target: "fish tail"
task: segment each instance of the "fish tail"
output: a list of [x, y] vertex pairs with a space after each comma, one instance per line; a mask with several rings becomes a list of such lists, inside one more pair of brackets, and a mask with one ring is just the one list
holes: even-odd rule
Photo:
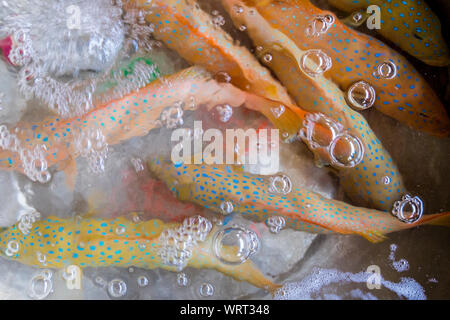
[[424, 215], [422, 219], [418, 221], [418, 224], [423, 224], [441, 226], [450, 227], [450, 212], [446, 212], [444, 213], [435, 214], [429, 215]]
[[216, 266], [216, 270], [231, 276], [236, 279], [240, 281], [245, 281], [259, 288], [264, 289], [268, 291], [273, 294], [282, 286], [275, 283], [262, 273], [256, 266], [252, 261], [249, 260], [239, 265], [229, 265], [220, 263]]
[[[414, 223], [408, 224], [403, 223], [397, 220], [397, 226], [396, 231], [414, 228], [420, 225], [430, 225], [450, 227], [450, 212], [443, 213], [427, 215], [424, 215], [421, 219]], [[379, 231], [376, 231], [369, 229], [362, 232], [358, 233], [359, 234], [368, 240], [373, 243], [377, 243], [381, 242], [386, 239], [387, 239], [386, 235]]]

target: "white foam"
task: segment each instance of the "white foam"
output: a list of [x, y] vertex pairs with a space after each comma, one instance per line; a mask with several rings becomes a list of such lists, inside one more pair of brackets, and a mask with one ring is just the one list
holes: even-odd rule
[[[300, 281], [287, 283], [275, 294], [274, 299], [281, 300], [308, 300], [315, 299], [318, 295], [320, 296], [322, 290], [333, 284], [353, 284], [367, 283], [371, 274], [363, 271], [358, 273], [345, 272], [335, 269], [328, 269], [316, 268], [312, 273], [308, 275]], [[426, 300], [424, 288], [418, 282], [411, 278], [403, 277], [398, 284], [387, 280], [380, 275], [380, 279], [381, 285], [393, 292], [400, 298], [405, 298], [409, 300]], [[361, 295], [358, 291], [353, 291], [354, 298], [364, 298], [377, 299], [373, 293]], [[329, 294], [323, 294], [323, 298], [327, 298]]]

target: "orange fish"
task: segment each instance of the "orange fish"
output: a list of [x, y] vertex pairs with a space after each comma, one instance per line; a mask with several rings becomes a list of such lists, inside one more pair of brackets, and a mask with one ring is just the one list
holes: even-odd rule
[[[450, 58], [448, 48], [441, 32], [441, 25], [438, 18], [425, 1], [404, 1], [396, 0], [392, 1], [376, 0], [361, 1], [347, 0], [327, 0], [331, 5], [345, 12], [354, 12], [349, 20], [350, 25], [360, 24], [367, 20], [362, 18], [367, 15], [367, 8], [372, 5], [378, 6], [380, 15], [380, 28], [375, 28], [375, 31], [379, 33], [384, 37], [388, 39], [413, 56], [430, 65], [435, 66], [448, 66], [450, 62]], [[356, 14], [360, 14], [362, 17], [357, 23], [354, 18]]]
[[[166, 223], [157, 219], [139, 222], [134, 222], [123, 217], [115, 219], [93, 219], [89, 218], [75, 219], [65, 219], [51, 216], [43, 220], [35, 221], [26, 234], [16, 225], [3, 229], [0, 233], [0, 239], [1, 255], [6, 258], [39, 268], [63, 268], [72, 265], [76, 265], [82, 268], [89, 267], [128, 267], [133, 266], [148, 269], [155, 269], [160, 268], [172, 271], [176, 271], [186, 267], [215, 269], [240, 281], [245, 281], [257, 287], [273, 292], [282, 286], [274, 283], [260, 271], [252, 261], [248, 260], [238, 265], [225, 263], [215, 255], [213, 248], [214, 235], [219, 231], [219, 227], [213, 225], [209, 220], [199, 216], [187, 218], [181, 223]], [[227, 246], [224, 253], [231, 254], [235, 253], [236, 248], [232, 246]]]
[[[271, 190], [267, 177], [238, 172], [228, 165], [224, 167], [208, 165], [172, 164], [158, 158], [148, 161], [149, 169], [169, 187], [179, 200], [192, 202], [219, 213], [223, 213], [223, 203], [231, 203], [234, 212], [240, 213], [245, 217], [253, 220], [266, 222], [271, 216], [282, 216], [287, 227], [297, 230], [315, 233], [327, 233], [358, 234], [372, 242], [378, 242], [386, 239], [385, 234], [411, 228], [423, 224], [430, 224], [450, 226], [450, 212], [423, 216], [417, 220], [406, 223], [385, 212], [353, 206], [340, 201], [325, 198], [320, 195], [302, 188], [292, 188], [292, 190]], [[410, 205], [416, 205], [419, 200], [407, 196], [403, 205], [399, 202], [396, 206], [403, 218], [409, 219], [415, 218], [403, 211]], [[419, 202], [415, 212], [422, 214]]]
[[[261, 113], [277, 127], [282, 128], [281, 135], [296, 136], [301, 129], [304, 134], [304, 140], [316, 156], [327, 163], [343, 161], [353, 158], [354, 150], [358, 148], [360, 157], [364, 151], [364, 158], [355, 166], [349, 167], [332, 164], [339, 173], [344, 190], [355, 201], [366, 203], [374, 207], [389, 210], [394, 202], [404, 193], [403, 183], [397, 168], [386, 151], [362, 118], [358, 123], [357, 129], [362, 131], [358, 139], [348, 136], [344, 127], [330, 121], [319, 114], [310, 114], [294, 106], [285, 108], [277, 101], [270, 100], [242, 91], [228, 83], [219, 83], [213, 80], [208, 72], [199, 67], [192, 67], [174, 75], [158, 79], [141, 89], [122, 98], [97, 107], [82, 117], [63, 120], [55, 116], [37, 123], [21, 123], [11, 131], [5, 126], [0, 127], [0, 137], [5, 136], [0, 155], [0, 166], [25, 172], [29, 177], [39, 180], [41, 176], [47, 177], [50, 166], [58, 164], [60, 170], [65, 170], [69, 185], [74, 186], [76, 171], [75, 158], [87, 148], [98, 150], [102, 154], [105, 145], [114, 145], [131, 138], [146, 135], [151, 129], [163, 125], [162, 115], [167, 108], [179, 108], [180, 101], [190, 106], [190, 100], [195, 99], [194, 109], [201, 105], [205, 105], [210, 109], [218, 105], [228, 104], [235, 107], [243, 105], [247, 108]], [[386, 175], [390, 181], [389, 186], [381, 183]], [[328, 150], [331, 143], [333, 147], [332, 160]], [[346, 122], [355, 120], [348, 117], [342, 120]]]
[[[140, 89], [119, 99], [98, 106], [83, 116], [67, 119], [62, 119], [57, 116], [51, 116], [37, 122], [20, 122], [12, 129], [4, 125], [0, 126], [0, 167], [6, 169], [13, 169], [27, 174], [32, 180], [44, 182], [48, 181], [50, 175], [48, 169], [54, 165], [58, 165], [59, 170], [66, 170], [69, 185], [74, 185], [76, 173], [75, 158], [85, 151], [97, 150], [99, 154], [105, 151], [105, 145], [113, 145], [132, 138], [146, 135], [151, 129], [165, 125], [165, 121], [171, 121], [162, 117], [165, 111], [171, 108], [181, 108], [180, 103], [186, 105], [185, 110], [195, 109], [201, 105], [206, 105], [212, 108], [218, 105], [227, 104], [234, 106], [240, 106], [244, 104], [248, 107], [263, 113], [267, 117], [275, 122], [280, 121], [290, 124], [289, 135], [295, 136], [300, 126], [296, 117], [289, 117], [289, 111], [277, 119], [270, 110], [274, 106], [269, 101], [265, 102], [257, 97], [251, 98], [244, 92], [227, 83], [219, 83], [213, 80], [208, 72], [198, 67], [193, 67], [170, 76], [160, 78]], [[256, 103], [263, 101], [262, 106]]]
[[[321, 91], [311, 91], [309, 87], [302, 86], [302, 76], [303, 59], [323, 66], [324, 75], [338, 85], [341, 90], [346, 91], [354, 84], [363, 80], [372, 87], [376, 95], [374, 106], [382, 112], [414, 128], [438, 135], [447, 135], [450, 129], [450, 121], [444, 107], [435, 93], [412, 65], [402, 56], [380, 41], [352, 29], [340, 22], [332, 12], [320, 10], [307, 0], [285, 0], [281, 1], [259, 0], [221, 0], [237, 27], [244, 24], [250, 36], [257, 46], [261, 47], [264, 53], [274, 56], [269, 60], [262, 58], [262, 62], [272, 69], [297, 103], [303, 108], [310, 111], [316, 107], [304, 98], [311, 94], [318, 99], [324, 99]], [[316, 67], [306, 66], [316, 71]]]
[[[337, 170], [347, 194], [353, 201], [384, 210], [390, 209], [394, 201], [404, 193], [403, 182], [392, 160], [362, 116], [348, 107], [341, 91], [333, 82], [322, 76], [315, 79], [305, 76], [297, 70], [285, 71], [292, 67], [289, 63], [297, 60], [275, 55], [283, 55], [289, 50], [280, 50], [273, 54], [273, 58], [266, 62], [273, 70], [275, 65], [288, 89], [296, 88], [298, 95], [293, 95], [300, 107], [312, 112], [320, 112], [332, 117], [334, 119], [328, 119], [320, 115], [309, 116], [300, 108], [265, 90], [257, 90], [251, 87], [246, 90], [280, 103], [280, 107], [274, 106], [273, 110], [282, 109], [295, 113], [300, 119], [295, 120], [294, 116], [287, 116], [277, 120], [279, 129], [292, 127], [292, 121], [302, 121], [303, 125], [296, 128], [307, 127], [302, 139], [313, 151], [321, 164], [333, 164], [337, 158], [345, 159], [351, 157], [347, 151], [352, 148], [347, 146], [337, 157], [331, 157], [327, 149], [337, 134], [350, 133], [357, 138], [362, 157], [361, 163], [351, 168], [344, 168], [334, 165]], [[222, 70], [234, 70], [234, 65], [255, 67], [259, 65], [246, 49], [235, 45], [223, 30], [213, 25], [212, 18], [198, 7], [194, 1], [155, 1], [148, 5], [141, 5], [152, 12], [146, 15], [147, 20], [155, 25], [155, 36], [177, 52], [184, 58], [192, 63], [199, 64], [215, 72]], [[253, 30], [253, 26], [257, 26], [262, 38], [272, 41], [273, 37], [266, 37], [269, 28], [267, 23], [258, 20], [251, 24], [242, 24]], [[261, 80], [273, 82], [263, 67], [258, 66], [259, 74], [265, 77], [247, 77], [248, 81], [260, 88]], [[232, 6], [230, 1], [227, 8], [238, 16], [244, 15], [252, 19], [258, 19], [258, 14], [246, 14], [243, 7]], [[387, 187], [380, 182], [385, 175], [392, 179], [392, 185]], [[230, 81], [242, 88], [242, 84], [237, 76], [237, 83], [233, 82], [233, 71], [230, 71]], [[316, 131], [323, 126], [320, 140], [316, 140]]]
[[229, 81], [241, 89], [291, 106], [292, 100], [284, 87], [279, 84], [272, 76], [269, 70], [262, 66], [246, 48], [235, 44], [230, 36], [220, 28], [214, 26], [209, 15], [199, 8], [196, 2], [192, 0], [179, 1], [175, 0], [155, 0], [150, 2], [143, 0], [136, 0], [137, 7], [151, 11], [146, 16], [146, 20], [154, 25], [154, 36], [165, 43], [168, 47], [174, 50], [187, 60], [201, 65], [222, 80]]

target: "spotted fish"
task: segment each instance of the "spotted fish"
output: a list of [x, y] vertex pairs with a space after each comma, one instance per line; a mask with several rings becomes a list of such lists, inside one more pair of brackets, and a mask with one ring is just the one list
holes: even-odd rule
[[[390, 210], [394, 201], [398, 200], [405, 191], [402, 179], [394, 162], [362, 115], [348, 106], [343, 93], [332, 81], [323, 75], [319, 74], [312, 77], [307, 75], [300, 69], [298, 60], [306, 52], [301, 49], [286, 35], [271, 26], [267, 20], [256, 12], [250, 13], [252, 9], [239, 0], [224, 0], [223, 3], [237, 25], [246, 25], [249, 34], [258, 46], [271, 49], [260, 49], [260, 55], [270, 54], [272, 58], [267, 64], [277, 74], [279, 79], [284, 83], [300, 107], [311, 112], [320, 112], [332, 118], [362, 142], [364, 151], [362, 161], [354, 167], [348, 168], [339, 168], [338, 173], [340, 182], [347, 194], [355, 203], [366, 206], [383, 210]], [[386, 176], [393, 179], [390, 185], [384, 185], [382, 181]], [[320, 154], [325, 157], [325, 163], [330, 163], [330, 154]], [[303, 139], [307, 143], [311, 145], [311, 141]], [[269, 29], [271, 37], [267, 36]]]
[[331, 5], [345, 12], [356, 14], [362, 10], [362, 13], [367, 13], [367, 8], [372, 5], [377, 5], [380, 9], [380, 29], [374, 29], [384, 37], [388, 39], [413, 56], [430, 65], [435, 66], [448, 66], [450, 62], [450, 58], [448, 48], [441, 34], [441, 25], [437, 16], [430, 8], [425, 1], [417, 0], [408, 1], [404, 0], [391, 0], [387, 1], [383, 0], [327, 0]]
[[[334, 129], [330, 128], [328, 122], [315, 121], [323, 116], [311, 114], [297, 107], [285, 108], [279, 114], [273, 110], [280, 110], [280, 103], [241, 90], [228, 83], [220, 83], [212, 79], [211, 74], [200, 67], [192, 67], [171, 76], [160, 78], [141, 89], [122, 98], [97, 107], [82, 117], [62, 120], [57, 117], [52, 117], [38, 123], [23, 123], [8, 131], [17, 135], [18, 140], [27, 144], [21, 146], [31, 150], [41, 145], [45, 146], [45, 168], [57, 164], [60, 170], [65, 170], [69, 185], [74, 185], [76, 173], [75, 159], [80, 153], [79, 146], [74, 142], [81, 133], [94, 129], [99, 130], [95, 135], [103, 135], [108, 145], [113, 145], [134, 137], [144, 136], [152, 129], [161, 125], [160, 113], [181, 101], [191, 106], [191, 99], [195, 99], [195, 106], [189, 107], [194, 109], [201, 105], [205, 105], [211, 108], [225, 103], [235, 107], [244, 106], [249, 109], [262, 113], [277, 127], [282, 129], [282, 135], [296, 136], [300, 130], [306, 130], [305, 125], [311, 130], [311, 139], [304, 139], [317, 158], [330, 164], [330, 156], [323, 147], [316, 148], [313, 144], [330, 145]], [[360, 132], [358, 141], [363, 141], [364, 159], [354, 168], [335, 166], [339, 173], [345, 192], [355, 201], [385, 210], [389, 209], [404, 191], [402, 179], [395, 165], [388, 154], [360, 115], [355, 112], [355, 118], [342, 118], [345, 124], [353, 123]], [[0, 153], [0, 167], [24, 171], [21, 153], [5, 145], [4, 151]], [[346, 158], [351, 152], [353, 145], [341, 143], [336, 146], [335, 158]], [[391, 178], [391, 185], [387, 186], [379, 182], [386, 174]], [[42, 165], [41, 160], [33, 161], [36, 166]]]
[[[309, 0], [285, 0], [281, 1], [257, 0], [221, 0], [237, 26], [246, 25], [248, 33], [255, 43], [275, 57], [269, 62], [261, 61], [273, 70], [297, 103], [306, 110], [311, 110], [315, 105], [308, 103], [302, 103], [308, 93], [309, 87], [304, 87], [299, 78], [299, 64], [306, 50], [320, 50], [331, 59], [330, 67], [323, 75], [337, 84], [341, 90], [346, 91], [355, 83], [362, 80], [370, 84], [376, 92], [375, 107], [380, 111], [414, 128], [438, 135], [447, 135], [450, 129], [450, 121], [444, 107], [433, 90], [409, 62], [399, 54], [380, 41], [369, 36], [358, 32], [340, 22], [332, 12], [321, 10], [311, 4]], [[232, 10], [237, 7], [241, 10]]]
[[[324, 77], [317, 80], [306, 77], [294, 70], [288, 72], [290, 65], [279, 65], [279, 79], [285, 80], [284, 75], [289, 78], [284, 82], [289, 90], [294, 86], [296, 90], [301, 90], [298, 96], [293, 95], [301, 109], [276, 95], [269, 95], [266, 90], [257, 90], [251, 87], [246, 89], [252, 92], [275, 101], [282, 101], [284, 110], [298, 114], [298, 122], [303, 122], [306, 118], [311, 119], [301, 108], [314, 112], [320, 112], [331, 116], [361, 141], [364, 150], [364, 160], [356, 168], [337, 168], [343, 186], [348, 196], [358, 203], [385, 210], [391, 208], [393, 201], [399, 198], [404, 191], [402, 179], [395, 165], [389, 155], [361, 115], [349, 108], [346, 104], [341, 91], [330, 81]], [[242, 77], [237, 74], [237, 83], [233, 82], [234, 69], [236, 65], [257, 68], [259, 77], [251, 76], [245, 78], [260, 88], [261, 77], [268, 82], [267, 74], [254, 58], [242, 47], [235, 46], [225, 32], [221, 29], [213, 26], [211, 17], [195, 5], [194, 1], [153, 1], [147, 7], [142, 4], [144, 8], [151, 8], [151, 13], [146, 16], [147, 20], [155, 25], [155, 36], [164, 41], [169, 47], [174, 49], [183, 57], [192, 63], [198, 63], [216, 72], [230, 68], [231, 81], [238, 86], [242, 86], [239, 80]], [[283, 118], [278, 120], [279, 128], [291, 133], [291, 127], [302, 129], [303, 125], [292, 126], [296, 118], [285, 113]], [[314, 152], [317, 158], [326, 165], [331, 163], [329, 154], [323, 152], [325, 148], [315, 148]], [[232, 6], [229, 10], [240, 16], [249, 16], [254, 19], [258, 15], [247, 15], [233, 8], [244, 9], [231, 2], [224, 4]], [[387, 173], [393, 180], [391, 186], [387, 188], [379, 182]], [[267, 64], [271, 67], [276, 64], [291, 60], [275, 57]], [[266, 36], [270, 28], [260, 28], [263, 38], [272, 39]], [[322, 138], [330, 133], [330, 128], [324, 128], [325, 133], [319, 134]], [[328, 137], [320, 143], [328, 145], [332, 142]], [[321, 125], [318, 121], [311, 125], [317, 130]], [[318, 141], [311, 142], [304, 139], [310, 148]], [[293, 78], [296, 74], [301, 75], [298, 80]]]
[[352, 206], [340, 201], [325, 198], [320, 195], [302, 188], [293, 188], [289, 194], [275, 194], [270, 191], [267, 177], [263, 177], [239, 172], [228, 166], [217, 166], [173, 164], [157, 158], [148, 162], [150, 169], [159, 179], [163, 180], [180, 200], [193, 202], [216, 212], [221, 212], [221, 203], [228, 201], [233, 204], [234, 212], [240, 213], [247, 218], [261, 222], [265, 221], [273, 215], [282, 216], [285, 220], [286, 226], [293, 229], [315, 233], [327, 233], [358, 234], [372, 242], [382, 241], [387, 233], [408, 229], [425, 223], [443, 225], [449, 225], [450, 213], [423, 216], [420, 220], [411, 224], [404, 223], [391, 215], [381, 211]]
[[[27, 265], [40, 268], [62, 268], [71, 265], [76, 265], [82, 268], [87, 267], [128, 267], [133, 266], [148, 269], [160, 268], [173, 271], [179, 270], [179, 265], [172, 265], [173, 260], [167, 260], [167, 256], [179, 249], [180, 253], [184, 249], [185, 258], [184, 265], [189, 267], [214, 269], [241, 281], [246, 281], [257, 287], [266, 289], [272, 292], [281, 287], [268, 279], [249, 259], [240, 265], [232, 265], [221, 262], [212, 251], [213, 236], [218, 230], [218, 226], [212, 226], [209, 221], [199, 216], [189, 218], [182, 223], [165, 223], [160, 220], [156, 219], [135, 223], [122, 217], [113, 220], [81, 218], [63, 219], [51, 216], [43, 220], [35, 221], [29, 233], [25, 234], [15, 225], [5, 229], [0, 234], [0, 255]], [[182, 248], [177, 248], [173, 243], [171, 248], [167, 247], [167, 239], [179, 230], [186, 232], [193, 232], [193, 238], [197, 238], [195, 244], [187, 244], [180, 240], [177, 244]]]
[[154, 25], [154, 36], [165, 43], [169, 47], [177, 52], [189, 62], [201, 65], [219, 77], [230, 77], [229, 81], [239, 88], [261, 96], [287, 104], [292, 106], [292, 100], [283, 86], [271, 76], [270, 71], [263, 67], [246, 48], [235, 44], [230, 36], [220, 28], [214, 26], [211, 18], [207, 13], [200, 9], [196, 1], [190, 0], [179, 1], [175, 0], [155, 0], [150, 2], [143, 0], [135, 1], [139, 7], [151, 11], [146, 16], [146, 20]]
[[[4, 125], [0, 126], [0, 137], [2, 141], [0, 152], [0, 168], [7, 169], [12, 169], [25, 172], [24, 163], [30, 162], [36, 148], [40, 149], [44, 154], [33, 161], [32, 165], [39, 169], [58, 165], [58, 170], [65, 170], [68, 178], [69, 184], [73, 186], [76, 172], [75, 158], [81, 153], [76, 143], [79, 136], [94, 130], [94, 140], [102, 136], [108, 145], [113, 145], [134, 137], [144, 136], [153, 128], [162, 126], [161, 115], [163, 111], [180, 104], [185, 104], [185, 111], [195, 109], [202, 104], [211, 108], [221, 104], [227, 104], [238, 107], [244, 104], [248, 99], [247, 107], [262, 113], [267, 117], [275, 122], [282, 121], [285, 128], [290, 126], [289, 135], [296, 135], [300, 125], [298, 119], [289, 112], [276, 119], [270, 109], [276, 104], [268, 101], [259, 106], [258, 103], [266, 100], [251, 96], [227, 83], [219, 83], [211, 78], [211, 74], [201, 67], [192, 67], [170, 76], [162, 77], [152, 82], [146, 86], [119, 99], [100, 105], [83, 116], [67, 119], [62, 119], [57, 116], [50, 116], [38, 122], [21, 122], [12, 128], [8, 128]], [[94, 145], [97, 141], [89, 141]]]

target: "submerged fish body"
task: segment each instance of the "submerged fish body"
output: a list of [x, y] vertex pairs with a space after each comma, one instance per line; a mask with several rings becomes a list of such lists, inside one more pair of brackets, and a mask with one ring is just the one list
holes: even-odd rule
[[[221, 29], [213, 25], [211, 17], [200, 9], [191, 1], [153, 1], [147, 6], [139, 2], [142, 7], [150, 9], [151, 13], [146, 15], [147, 20], [155, 25], [155, 36], [190, 62], [199, 64], [216, 73], [225, 70], [229, 73], [230, 81], [242, 89], [243, 87], [254, 95], [248, 95], [247, 102], [266, 116], [279, 128], [285, 131], [290, 135], [305, 127], [305, 119], [311, 119], [307, 112], [286, 100], [282, 90], [273, 91], [264, 84], [270, 83], [278, 89], [278, 84], [270, 75], [246, 49], [233, 44], [229, 36]], [[358, 166], [350, 168], [335, 167], [339, 172], [342, 184], [346, 192], [355, 202], [385, 210], [390, 209], [392, 205], [404, 192], [403, 182], [397, 168], [389, 155], [361, 115], [348, 107], [341, 91], [333, 82], [322, 76], [316, 80], [299, 73], [297, 69], [285, 72], [293, 66], [279, 65], [279, 77], [285, 84], [289, 91], [295, 86], [294, 98], [302, 108], [311, 112], [320, 112], [331, 117], [359, 139], [363, 145], [364, 153], [363, 160]], [[331, 164], [330, 156], [318, 148], [314, 149], [309, 141], [304, 140], [323, 164]], [[280, 119], [274, 118], [270, 107], [261, 108], [267, 104], [267, 99], [271, 99], [274, 109], [282, 103], [285, 112]], [[227, 9], [240, 16], [246, 15], [251, 18], [256, 15], [248, 15], [243, 11], [233, 9], [242, 2], [225, 2]], [[292, 62], [288, 59], [278, 59], [274, 52], [274, 58], [266, 64], [270, 67], [284, 61]], [[392, 184], [388, 187], [379, 183], [385, 174], [391, 178]], [[261, 28], [262, 37], [270, 41], [271, 37], [266, 37], [270, 28], [257, 24]], [[330, 134], [330, 128], [324, 127], [322, 137]], [[315, 131], [322, 124], [317, 121], [313, 126]], [[251, 29], [253, 25], [240, 21]], [[253, 69], [259, 71], [251, 73]]]
[[[297, 103], [303, 108], [310, 111], [315, 108], [314, 101], [303, 101], [308, 92], [318, 95], [321, 91], [313, 90], [303, 82], [300, 67], [302, 57], [307, 50], [319, 50], [331, 59], [328, 70], [324, 70], [323, 75], [337, 84], [341, 90], [346, 91], [355, 83], [362, 80], [371, 85], [376, 93], [375, 107], [382, 112], [414, 128], [438, 135], [447, 135], [450, 129], [450, 121], [444, 107], [435, 93], [428, 84], [406, 59], [380, 41], [352, 29], [341, 23], [333, 13], [321, 10], [311, 4], [309, 0], [296, 1], [292, 0], [276, 1], [258, 0], [221, 0], [236, 25], [246, 25], [246, 29], [254, 42], [266, 53], [273, 55], [272, 61], [261, 61], [271, 68], [286, 87]], [[307, 31], [311, 24], [316, 25], [317, 31], [311, 35]], [[232, 9], [237, 7], [242, 9], [238, 11]]]
[[[45, 159], [45, 168], [58, 164], [60, 170], [65, 170], [70, 183], [74, 184], [76, 169], [74, 159], [81, 153], [79, 145], [75, 143], [80, 134], [94, 130], [94, 136], [101, 135], [109, 146], [131, 138], [145, 135], [152, 129], [161, 125], [160, 116], [163, 111], [181, 101], [189, 104], [191, 98], [195, 100], [194, 110], [198, 105], [207, 105], [211, 107], [225, 103], [235, 107], [243, 106], [262, 113], [277, 126], [283, 128], [289, 135], [297, 135], [298, 131], [304, 127], [304, 123], [310, 114], [296, 107], [288, 108], [280, 115], [275, 115], [273, 110], [280, 107], [280, 103], [247, 93], [228, 83], [220, 83], [212, 79], [211, 74], [200, 67], [192, 67], [173, 75], [156, 80], [145, 87], [122, 98], [97, 107], [82, 117], [62, 120], [55, 116], [37, 123], [22, 123], [9, 132], [16, 134], [23, 147], [30, 151], [41, 145], [45, 145], [45, 158], [36, 160], [35, 166], [41, 165]], [[362, 130], [360, 136], [364, 137], [365, 159], [356, 168], [338, 168], [347, 194], [355, 200], [370, 204], [377, 208], [388, 209], [403, 191], [403, 185], [398, 171], [376, 137], [372, 136], [370, 129], [363, 123], [356, 128]], [[0, 154], [0, 167], [23, 171], [23, 160], [19, 152], [5, 148]], [[329, 139], [329, 129], [318, 123], [314, 125], [314, 137], [324, 141]], [[379, 183], [382, 175], [389, 175], [392, 181], [389, 188]], [[310, 148], [320, 158], [325, 158], [320, 149]], [[81, 145], [95, 144], [96, 141], [85, 142]]]
[[372, 242], [382, 241], [387, 233], [403, 230], [425, 223], [431, 223], [435, 221], [446, 220], [443, 224], [448, 225], [449, 213], [426, 216], [412, 224], [406, 224], [386, 212], [353, 206], [340, 201], [325, 198], [320, 195], [302, 188], [292, 188], [292, 191], [286, 194], [275, 194], [269, 188], [267, 178], [234, 171], [231, 167], [199, 165], [172, 164], [160, 159], [149, 160], [149, 168], [159, 179], [163, 180], [180, 200], [193, 202], [216, 212], [221, 212], [221, 203], [226, 202], [232, 202], [234, 211], [248, 218], [258, 221], [266, 221], [273, 215], [285, 218], [286, 226], [296, 230], [317, 233], [359, 234]]
[[430, 65], [435, 66], [447, 66], [450, 62], [449, 51], [441, 32], [441, 25], [438, 18], [425, 1], [416, 0], [412, 1], [390, 0], [392, 1], [374, 0], [327, 0], [331, 5], [345, 12], [358, 12], [358, 10], [365, 10], [372, 5], [376, 5], [380, 10], [380, 29], [374, 29], [384, 37], [388, 39], [413, 56]]
[[229, 77], [229, 81], [239, 88], [266, 98], [278, 101], [287, 105], [292, 105], [292, 101], [284, 87], [276, 80], [272, 76], [269, 70], [262, 66], [254, 57], [247, 48], [235, 44], [232, 38], [219, 27], [214, 25], [210, 16], [200, 8], [194, 0], [157, 0], [149, 2], [142, 0], [136, 0], [137, 5], [150, 11], [146, 16], [146, 20], [154, 25], [154, 36], [165, 43], [168, 47], [174, 50], [189, 62], [200, 65], [219, 77]]
[[[116, 100], [98, 106], [83, 116], [67, 119], [62, 119], [57, 116], [51, 116], [37, 122], [22, 122], [9, 129], [5, 126], [0, 127], [2, 142], [0, 153], [0, 168], [7, 169], [12, 169], [25, 172], [25, 163], [38, 169], [46, 169], [56, 164], [72, 175], [76, 171], [74, 159], [82, 153], [83, 148], [96, 148], [96, 143], [116, 144], [134, 137], [145, 136], [151, 129], [164, 125], [161, 121], [161, 115], [164, 110], [184, 103], [188, 105], [195, 99], [194, 109], [201, 104], [215, 106], [222, 103], [227, 103], [238, 106], [242, 105], [245, 94], [228, 84], [220, 84], [212, 80], [211, 75], [202, 68], [192, 67], [170, 76], [163, 77], [134, 92]], [[36, 147], [41, 153], [41, 157], [32, 158]], [[93, 137], [88, 142], [86, 137]]]
[[[87, 267], [128, 267], [133, 266], [148, 269], [160, 268], [174, 271], [179, 270], [179, 266], [173, 265], [165, 259], [175, 251], [179, 250], [185, 266], [196, 268], [211, 268], [228, 275], [240, 281], [246, 281], [258, 287], [273, 291], [280, 287], [264, 276], [250, 260], [238, 265], [231, 265], [221, 262], [214, 254], [212, 250], [212, 240], [217, 228], [207, 220], [199, 216], [189, 218], [182, 223], [165, 223], [160, 220], [156, 219], [135, 223], [122, 217], [113, 220], [85, 218], [62, 219], [51, 216], [46, 219], [34, 222], [30, 231], [26, 234], [15, 225], [5, 229], [0, 234], [1, 256], [38, 268], [63, 268], [73, 264], [82, 268]], [[178, 231], [186, 231], [191, 227], [190, 231], [199, 229], [201, 234], [195, 243], [174, 242], [167, 248], [167, 235], [174, 234]], [[183, 258], [182, 253], [187, 254]]]

